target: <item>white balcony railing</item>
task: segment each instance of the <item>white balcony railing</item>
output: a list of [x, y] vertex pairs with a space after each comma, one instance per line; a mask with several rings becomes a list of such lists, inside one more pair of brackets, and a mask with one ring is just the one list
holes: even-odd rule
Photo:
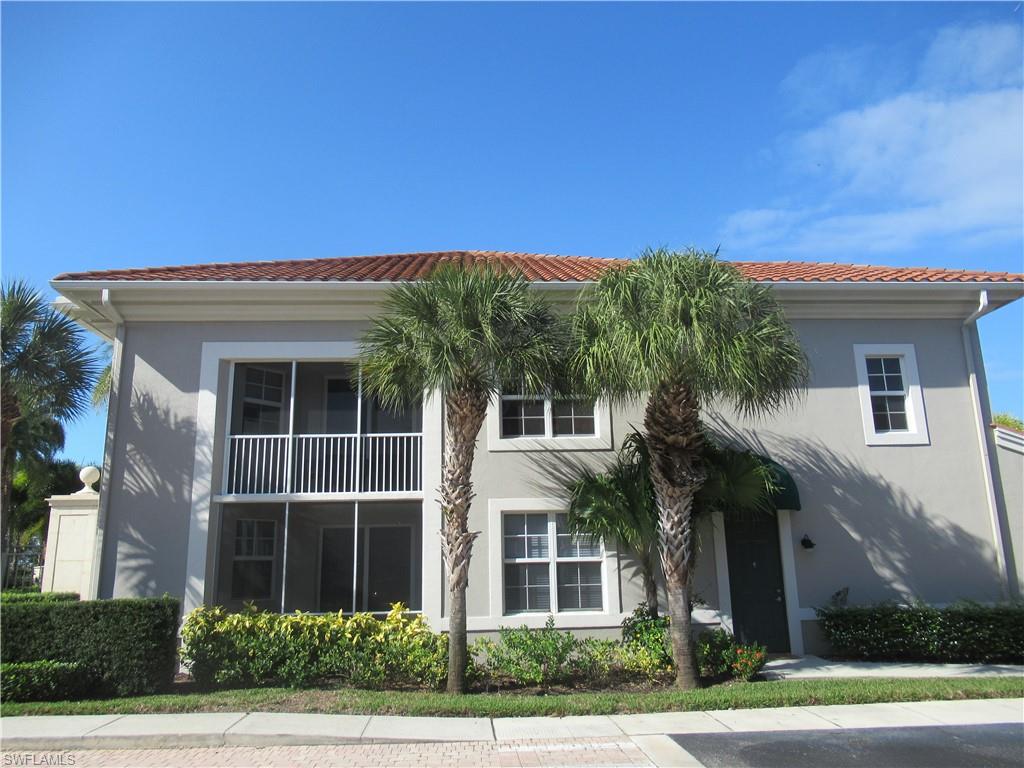
[[[276, 494], [388, 493], [422, 491], [422, 435], [418, 432], [389, 434], [267, 435], [234, 435], [230, 437], [225, 493], [232, 495]], [[288, 444], [291, 440], [291, 472], [288, 471]]]

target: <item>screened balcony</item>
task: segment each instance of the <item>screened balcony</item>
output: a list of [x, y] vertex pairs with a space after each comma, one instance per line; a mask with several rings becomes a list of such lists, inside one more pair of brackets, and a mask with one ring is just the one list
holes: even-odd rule
[[231, 496], [344, 496], [415, 493], [422, 491], [422, 414], [419, 406], [399, 411], [382, 408], [379, 402], [362, 394], [357, 367], [346, 363], [251, 363], [234, 363], [230, 424], [225, 451], [224, 494]]

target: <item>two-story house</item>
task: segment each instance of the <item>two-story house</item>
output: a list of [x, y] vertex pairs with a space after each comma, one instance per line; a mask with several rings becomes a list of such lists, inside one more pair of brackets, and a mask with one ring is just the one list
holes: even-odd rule
[[[554, 302], [569, 306], [581, 290], [618, 260], [458, 250], [454, 252], [108, 270], [61, 275], [52, 282], [67, 313], [113, 343], [113, 374], [91, 590], [98, 597], [180, 594], [187, 611], [203, 603], [239, 607], [247, 600], [280, 611], [385, 611], [398, 600], [445, 629], [445, 595], [437, 497], [442, 457], [442, 414], [437, 393], [426, 393], [419, 408], [389, 412], [363, 393], [357, 361], [360, 339], [390, 285], [423, 277], [439, 262], [493, 262], [518, 269]], [[741, 440], [783, 467], [790, 484], [774, 517], [742, 521], [718, 517], [702, 523], [695, 619], [797, 654], [820, 647], [812, 609], [846, 586], [852, 602], [919, 599], [942, 605], [959, 599], [997, 601], [1017, 596], [1022, 578], [1023, 510], [1008, 507], [995, 454], [976, 319], [1024, 295], [1024, 275], [970, 271], [803, 263], [743, 262], [738, 265], [747, 276], [772, 287], [798, 331], [812, 366], [809, 389], [796, 407], [753, 422], [723, 411], [708, 421], [724, 438]], [[480, 531], [469, 576], [469, 631], [489, 632], [501, 625], [541, 625], [550, 613], [560, 627], [610, 634], [644, 597], [635, 564], [610, 541], [578, 540], [564, 531], [564, 479], [581, 463], [606, 463], [631, 429], [642, 424], [642, 404], [612, 408], [606, 403], [539, 399], [508, 392], [491, 404], [477, 450], [471, 528]]]

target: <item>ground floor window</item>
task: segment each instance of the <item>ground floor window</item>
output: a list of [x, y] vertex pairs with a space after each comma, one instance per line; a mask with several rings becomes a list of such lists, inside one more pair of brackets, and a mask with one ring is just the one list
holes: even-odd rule
[[422, 609], [423, 540], [422, 503], [410, 501], [366, 501], [357, 506], [350, 502], [231, 503], [220, 507], [217, 580], [213, 602], [236, 611], [251, 601], [261, 609], [290, 612], [363, 612], [386, 613], [398, 601], [414, 612]]
[[234, 557], [232, 566], [231, 595], [232, 599], [257, 600], [270, 598], [273, 590], [273, 572], [276, 547], [276, 522], [272, 520], [238, 519], [235, 526]]
[[503, 517], [503, 562], [504, 610], [505, 614], [531, 612], [603, 611], [604, 606], [603, 569], [603, 554], [600, 541], [592, 537], [569, 534], [566, 513], [506, 513]]

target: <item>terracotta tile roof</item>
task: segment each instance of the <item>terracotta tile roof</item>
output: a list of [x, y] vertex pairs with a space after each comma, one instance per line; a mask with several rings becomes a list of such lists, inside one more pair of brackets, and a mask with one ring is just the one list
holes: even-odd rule
[[[593, 280], [610, 267], [627, 263], [626, 259], [615, 259], [487, 251], [447, 251], [408, 254], [249, 262], [233, 262], [65, 273], [58, 276], [55, 281], [275, 281], [302, 282], [361, 281], [406, 281], [422, 278], [440, 263], [488, 263], [517, 267], [530, 281], [576, 282]], [[1024, 274], [910, 267], [894, 267], [808, 262], [742, 262], [733, 262], [751, 279], [768, 282], [809, 283], [863, 282], [946, 283], [966, 282], [1024, 283]]]

